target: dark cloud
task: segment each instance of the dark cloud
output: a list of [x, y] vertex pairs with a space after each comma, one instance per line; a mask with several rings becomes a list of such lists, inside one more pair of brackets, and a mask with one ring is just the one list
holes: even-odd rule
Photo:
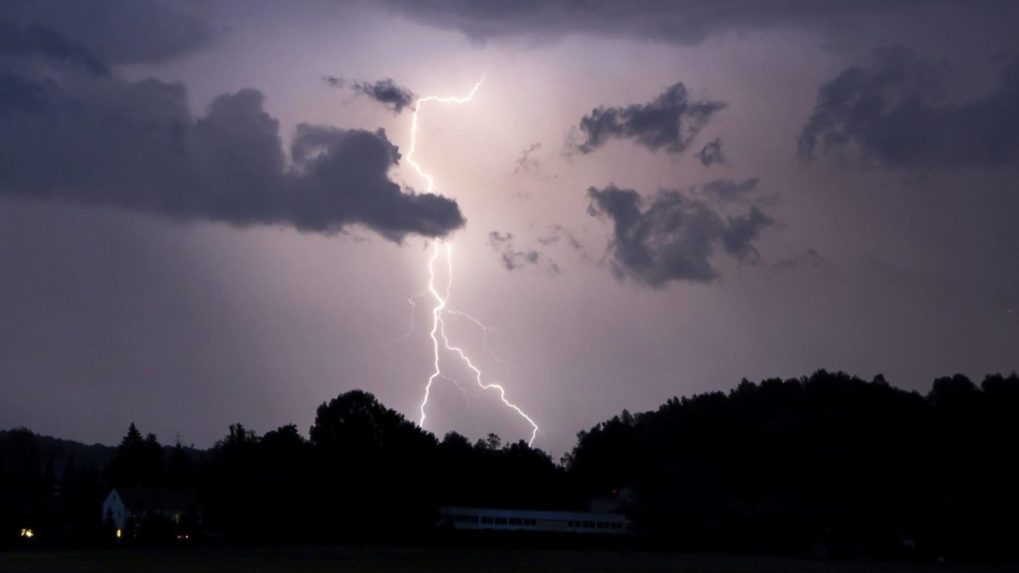
[[404, 109], [413, 105], [415, 97], [414, 93], [409, 89], [399, 85], [389, 78], [373, 82], [351, 81], [333, 76], [326, 76], [322, 79], [329, 85], [336, 88], [349, 87], [355, 94], [367, 96], [381, 104], [395, 113], [400, 113]]
[[723, 153], [721, 139], [716, 137], [714, 140], [704, 145], [696, 155], [699, 161], [706, 167], [719, 163], [723, 164], [727, 162]]
[[6, 112], [10, 111], [33, 112], [41, 111], [46, 105], [46, 91], [42, 83], [9, 73], [0, 71], [0, 118]]
[[108, 73], [106, 66], [91, 50], [79, 43], [69, 39], [49, 28], [36, 24], [25, 26], [18, 26], [0, 19], [0, 56], [37, 58], [76, 66], [95, 74], [104, 75]]
[[735, 257], [742, 263], [756, 263], [761, 259], [754, 245], [758, 239], [762, 230], [775, 222], [756, 206], [751, 206], [748, 214], [732, 217], [727, 217], [727, 223], [721, 235], [723, 246], [727, 253]]
[[501, 262], [506, 269], [511, 271], [523, 268], [528, 266], [541, 267], [550, 274], [558, 274], [560, 270], [559, 266], [544, 254], [536, 249], [531, 248], [517, 249], [514, 244], [516, 240], [510, 232], [502, 233], [493, 230], [489, 235], [489, 244], [500, 256]]
[[288, 163], [276, 120], [264, 110], [262, 93], [249, 89], [217, 97], [204, 116], [194, 117], [188, 109], [184, 85], [149, 79], [132, 83], [113, 77], [36, 78], [6, 73], [0, 76], [0, 194], [30, 199], [53, 200], [121, 208], [179, 220], [211, 220], [236, 225], [288, 225], [304, 231], [336, 232], [348, 225], [363, 225], [395, 241], [410, 233], [432, 236], [444, 235], [465, 224], [456, 202], [433, 194], [418, 194], [403, 189], [387, 175], [401, 155], [384, 133], [307, 125], [298, 126]]
[[808, 160], [823, 156], [834, 156], [846, 161], [889, 167], [939, 169], [993, 166], [1016, 162], [1016, 153], [1019, 148], [1019, 58], [1014, 59], [1003, 69], [999, 82], [993, 91], [985, 96], [960, 103], [946, 102], [939, 70], [902, 49], [889, 48], [878, 51], [872, 66], [848, 68], [820, 88], [815, 109], [801, 132], [799, 147], [800, 156]]
[[581, 153], [589, 153], [601, 147], [610, 139], [630, 139], [652, 151], [663, 149], [670, 154], [681, 154], [691, 143], [694, 137], [714, 114], [725, 107], [725, 103], [714, 101], [698, 101], [690, 99], [686, 88], [681, 81], [670, 87], [649, 103], [628, 105], [624, 107], [598, 107], [581, 119], [579, 128], [586, 139], [574, 145]]
[[[431, 25], [458, 30], [477, 40], [512, 36], [535, 37], [558, 37], [578, 33], [645, 39], [687, 45], [697, 44], [712, 36], [749, 30], [785, 27], [817, 29], [827, 32], [859, 32], [859, 27], [846, 26], [847, 20], [885, 14], [916, 19], [918, 10], [938, 4], [916, 0], [816, 0], [809, 2], [790, 2], [783, 0], [717, 0], [710, 2], [698, 0], [632, 0], [624, 3], [613, 0], [551, 0], [540, 2], [479, 2], [471, 0], [384, 0], [390, 7], [409, 17]], [[981, 9], [994, 14], [1010, 10], [1006, 2], [981, 3]]]
[[[22, 30], [29, 38], [24, 38], [43, 47], [54, 55], [58, 53], [88, 65], [102, 61], [118, 64], [158, 62], [182, 55], [209, 44], [215, 35], [209, 23], [187, 9], [187, 3], [158, 0], [92, 0], [85, 2], [58, 0], [7, 0], [0, 4], [0, 19]], [[88, 58], [82, 55], [81, 47], [99, 58], [87, 64]]]
[[754, 244], [763, 229], [772, 224], [772, 220], [753, 205], [746, 215], [724, 217], [706, 203], [673, 190], [663, 190], [648, 203], [634, 190], [622, 189], [611, 184], [603, 189], [588, 188], [589, 215], [607, 217], [613, 224], [613, 237], [609, 244], [613, 272], [619, 278], [626, 277], [658, 289], [671, 281], [710, 282], [719, 276], [710, 260], [719, 247], [741, 262], [754, 263], [759, 258]]

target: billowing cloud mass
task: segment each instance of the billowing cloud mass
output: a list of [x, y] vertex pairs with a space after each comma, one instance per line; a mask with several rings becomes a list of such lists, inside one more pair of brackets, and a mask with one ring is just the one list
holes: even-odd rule
[[727, 163], [723, 153], [721, 139], [717, 137], [714, 140], [704, 145], [696, 155], [698, 160], [706, 167], [719, 163]]
[[107, 67], [89, 48], [62, 35], [47, 27], [37, 24], [18, 26], [0, 19], [0, 57], [38, 57], [83, 69], [97, 75], [104, 75], [108, 73]]
[[886, 167], [937, 169], [964, 167], [986, 167], [1004, 164], [1016, 164], [1019, 147], [1019, 58], [1013, 59], [1003, 70], [996, 88], [986, 96], [963, 102], [946, 102], [939, 72], [931, 65], [918, 59], [903, 49], [889, 48], [878, 51], [872, 66], [848, 68], [819, 89], [817, 103], [800, 136], [799, 151], [805, 160], [830, 155], [843, 160]]
[[718, 247], [741, 262], [754, 263], [760, 258], [754, 245], [763, 229], [773, 223], [757, 206], [750, 206], [747, 215], [724, 216], [703, 201], [691, 198], [676, 190], [663, 190], [649, 202], [645, 201], [636, 190], [619, 188], [612, 184], [602, 189], [588, 188], [589, 215], [606, 217], [613, 225], [613, 235], [609, 245], [613, 273], [619, 278], [629, 278], [657, 289], [673, 281], [710, 282], [719, 276], [711, 261]]
[[557, 274], [561, 271], [558, 265], [543, 253], [533, 248], [519, 249], [515, 247], [513, 234], [508, 232], [502, 233], [493, 230], [489, 235], [489, 244], [500, 256], [500, 260], [505, 268], [511, 271], [530, 266], [540, 267], [550, 274]]
[[579, 128], [585, 139], [576, 144], [576, 149], [585, 154], [598, 149], [611, 139], [630, 139], [652, 151], [662, 150], [671, 154], [680, 154], [689, 146], [696, 135], [714, 114], [725, 107], [724, 102], [691, 100], [683, 83], [678, 82], [668, 88], [651, 102], [620, 107], [598, 107], [581, 119]]
[[335, 232], [350, 224], [366, 226], [395, 241], [410, 233], [439, 237], [465, 224], [456, 202], [439, 196], [405, 191], [387, 175], [401, 155], [382, 131], [347, 130], [301, 124], [293, 140], [289, 162], [281, 141], [278, 122], [264, 110], [264, 96], [253, 88], [217, 97], [204, 116], [194, 117], [188, 107], [184, 85], [151, 79], [133, 82], [103, 73], [78, 45], [32, 28], [21, 28], [14, 41], [0, 42], [0, 50], [12, 57], [11, 71], [0, 72], [0, 194], [122, 208], [175, 219], [219, 221], [234, 225], [268, 224], [292, 226], [304, 231]]
[[188, 3], [157, 0], [91, 0], [87, 2], [70, 2], [62, 0], [7, 0], [0, 4], [0, 21], [5, 22], [0, 42], [7, 45], [12, 28], [21, 30], [18, 34], [34, 38], [40, 50], [60, 51], [69, 56], [76, 52], [87, 46], [88, 57], [114, 64], [155, 63], [188, 53], [210, 44], [216, 38], [212, 28], [205, 20], [188, 10]]
[[372, 82], [352, 81], [333, 76], [326, 76], [322, 79], [332, 87], [349, 87], [355, 94], [366, 96], [381, 104], [395, 113], [401, 113], [404, 108], [412, 106], [415, 98], [411, 90], [395, 83], [394, 79], [388, 78]]

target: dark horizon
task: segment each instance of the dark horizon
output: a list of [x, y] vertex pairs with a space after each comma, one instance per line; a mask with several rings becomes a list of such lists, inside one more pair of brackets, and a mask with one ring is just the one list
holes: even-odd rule
[[[1019, 374], [1015, 371], [1007, 373], [989, 373], [975, 381], [960, 373], [934, 378], [929, 389], [906, 388], [886, 379], [883, 374], [877, 374], [868, 382], [885, 384], [893, 389], [923, 398], [931, 398], [934, 392], [934, 386], [941, 381], [964, 381], [972, 383], [976, 387], [981, 387], [985, 381], [1001, 379], [1009, 380], [1016, 379]], [[707, 395], [730, 395], [737, 391], [741, 385], [748, 383], [759, 384], [772, 381], [791, 382], [801, 382], [817, 375], [849, 376], [855, 379], [862, 379], [852, 374], [840, 371], [830, 371], [822, 368], [811, 374], [786, 379], [765, 377], [755, 381], [745, 378], [731, 387], [700, 393], [669, 397], [663, 404], [673, 401], [681, 401], [700, 398]], [[112, 449], [116, 448], [121, 439], [106, 443], [82, 440], [75, 436], [45, 434], [27, 426], [14, 426], [5, 428], [0, 428], [0, 432], [6, 432], [26, 430], [40, 437], [64, 441], [74, 442], [87, 446], [99, 446]], [[164, 448], [169, 448], [179, 445], [191, 450], [200, 451], [207, 451], [216, 447], [221, 438], [207, 445], [203, 445], [179, 440], [179, 435], [163, 436], [160, 440]], [[632, 415], [650, 414], [662, 405], [647, 410], [631, 412], [625, 407], [608, 418], [616, 417], [625, 412]], [[281, 426], [294, 426], [303, 438], [308, 438], [308, 431], [291, 422]], [[248, 428], [242, 421], [224, 421], [224, 429], [237, 425]], [[152, 434], [159, 440], [159, 435], [143, 427], [139, 429], [144, 434]], [[348, 392], [362, 392], [371, 395], [370, 391], [360, 388], [354, 388]], [[138, 420], [129, 420], [129, 427], [138, 427]], [[437, 439], [442, 437], [426, 429], [422, 429]], [[491, 435], [499, 436], [494, 432], [490, 432], [478, 438], [484, 439]], [[590, 432], [590, 428], [580, 429], [579, 433]], [[561, 459], [553, 458], [556, 463], [561, 463]], [[535, 445], [534, 449], [542, 450]], [[452, 429], [451, 433], [459, 433]], [[277, 428], [266, 431], [280, 430]]]
[[[488, 547], [516, 544], [564, 548], [600, 547], [618, 551], [717, 552], [779, 555], [828, 560], [860, 559], [959, 564], [1013, 562], [1018, 469], [1008, 454], [1019, 439], [1019, 376], [989, 375], [978, 385], [959, 375], [937, 379], [926, 396], [892, 387], [880, 376], [869, 382], [845, 374], [820, 371], [797, 379], [743, 382], [734, 390], [673, 399], [648, 412], [623, 412], [578, 434], [576, 445], [559, 462], [523, 441], [502, 441], [495, 433], [473, 442], [453, 431], [438, 439], [364, 391], [348, 391], [319, 406], [307, 439], [291, 424], [260, 435], [237, 423], [208, 451], [164, 445], [133, 422], [118, 447], [85, 446], [33, 435], [27, 430], [0, 431], [0, 478], [12, 488], [0, 492], [0, 548], [22, 547], [40, 549], [123, 547], [225, 547], [321, 543]], [[461, 530], [462, 520], [483, 513], [511, 516], [504, 532], [474, 517], [475, 529]], [[558, 514], [587, 522], [563, 522], [559, 533], [541, 529], [523, 518], [555, 519]], [[109, 510], [111, 500], [126, 500], [127, 516]]]

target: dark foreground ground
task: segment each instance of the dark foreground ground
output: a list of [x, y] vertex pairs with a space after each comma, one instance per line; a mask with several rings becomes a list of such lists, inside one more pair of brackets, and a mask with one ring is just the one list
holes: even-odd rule
[[952, 573], [967, 571], [1007, 571], [1007, 568], [982, 568], [936, 564], [932, 565], [856, 563], [763, 558], [668, 554], [640, 552], [473, 549], [346, 548], [233, 548], [135, 549], [70, 552], [0, 554], [0, 573], [134, 573], [199, 573], [232, 573], [320, 572], [339, 573], [433, 572], [454, 573], [473, 571], [504, 572], [555, 572], [559, 571], [614, 572], [740, 573], [819, 572], [848, 573], [883, 572], [925, 573], [929, 572]]

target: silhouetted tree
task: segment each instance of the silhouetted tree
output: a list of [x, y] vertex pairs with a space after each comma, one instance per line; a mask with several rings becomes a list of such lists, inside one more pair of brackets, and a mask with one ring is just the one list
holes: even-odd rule
[[155, 435], [150, 433], [144, 439], [133, 422], [126, 433], [107, 469], [108, 480], [114, 487], [151, 486], [162, 485], [164, 478], [164, 452]]
[[[339, 529], [351, 533], [387, 529], [393, 532], [416, 531], [429, 527], [434, 523], [436, 502], [432, 466], [437, 446], [436, 439], [400, 414], [381, 405], [371, 394], [355, 389], [319, 406], [310, 434], [317, 461], [318, 492], [326, 502], [317, 522], [322, 530]], [[341, 513], [346, 516], [342, 521], [334, 518]]]

